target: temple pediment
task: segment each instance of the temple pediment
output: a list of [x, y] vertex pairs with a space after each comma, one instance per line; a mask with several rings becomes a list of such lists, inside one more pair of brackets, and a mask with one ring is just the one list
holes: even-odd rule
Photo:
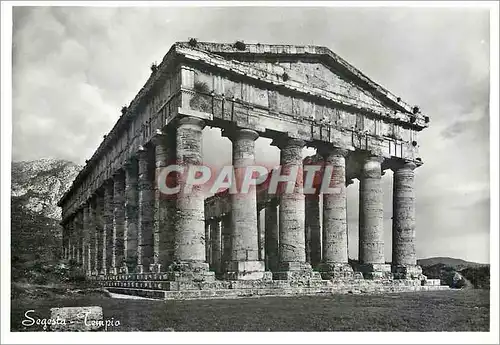
[[[289, 107], [283, 110], [293, 113], [293, 103], [278, 99], [288, 91], [309, 96], [310, 98], [331, 103], [331, 107], [362, 112], [369, 115], [374, 119], [383, 119], [388, 122], [399, 123], [407, 127], [418, 131], [428, 126], [429, 118], [423, 115], [418, 108], [411, 106], [379, 85], [372, 81], [357, 69], [350, 65], [327, 48], [315, 46], [298, 46], [247, 44], [238, 49], [234, 45], [199, 42], [195, 45], [187, 43], [176, 43], [176, 53], [191, 61], [225, 71], [229, 74], [242, 76], [275, 86], [280, 95], [273, 95], [268, 86], [260, 88], [253, 87], [260, 105], [272, 108], [274, 103], [282, 103]], [[233, 84], [212, 78], [210, 72], [197, 71], [195, 75], [196, 81], [205, 86], [216, 94], [222, 94], [228, 98], [244, 99], [250, 97], [242, 86], [237, 83]], [[333, 121], [330, 115], [318, 109], [309, 109], [309, 119]], [[312, 99], [312, 103], [319, 104]]]

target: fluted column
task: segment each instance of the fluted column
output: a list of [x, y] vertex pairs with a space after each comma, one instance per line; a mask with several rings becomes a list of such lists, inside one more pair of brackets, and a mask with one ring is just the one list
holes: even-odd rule
[[91, 220], [90, 225], [91, 236], [90, 240], [91, 266], [91, 275], [98, 275], [98, 271], [99, 253], [98, 249], [99, 247], [99, 241], [98, 218], [98, 196], [94, 193], [91, 198], [90, 207], [90, 216]]
[[153, 194], [153, 189], [151, 181], [150, 165], [149, 160], [150, 155], [148, 152], [149, 148], [141, 147], [137, 154], [138, 164], [138, 227], [137, 236], [138, 240], [137, 253], [137, 262], [136, 273], [143, 273], [145, 266], [147, 269], [152, 262], [153, 250], [153, 209], [154, 205]]
[[77, 263], [81, 264], [83, 269], [84, 265], [83, 264], [83, 252], [82, 248], [83, 244], [83, 212], [81, 207], [77, 212], [77, 214], [75, 218], [76, 222], [76, 227], [75, 225], [76, 231], [75, 230], [76, 236], [76, 257]]
[[91, 210], [90, 199], [84, 204], [83, 215], [83, 246], [84, 270], [88, 276], [90, 275], [92, 270], [91, 261], [91, 243], [92, 227]]
[[123, 170], [118, 170], [113, 176], [113, 220], [112, 253], [111, 269], [113, 274], [123, 273], [127, 273], [127, 267], [124, 261], [124, 243], [123, 239], [124, 233], [125, 211], [125, 178]]
[[230, 260], [231, 254], [231, 218], [230, 214], [222, 214], [221, 219], [222, 252], [221, 267], [221, 271], [225, 272], [226, 270], [227, 264]]
[[206, 261], [205, 244], [204, 209], [204, 196], [200, 185], [188, 185], [187, 174], [190, 168], [202, 165], [202, 131], [205, 125], [204, 121], [198, 118], [190, 117], [185, 117], [178, 120], [176, 132], [176, 156], [177, 164], [184, 168], [184, 173], [178, 175], [178, 185], [181, 191], [177, 194], [176, 203], [177, 214], [175, 221], [173, 261], [169, 268], [170, 274], [168, 279], [190, 279], [203, 280], [214, 277], [213, 272], [209, 272], [209, 265]]
[[231, 226], [232, 230], [231, 241], [231, 255], [230, 262], [227, 267], [227, 271], [226, 278], [233, 280], [243, 279], [247, 280], [256, 279], [263, 279], [265, 275], [265, 267], [264, 262], [259, 260], [259, 248], [257, 218], [257, 209], [256, 190], [255, 186], [249, 186], [248, 191], [241, 191], [247, 167], [255, 165], [255, 141], [258, 137], [258, 133], [252, 130], [246, 129], [234, 129], [236, 130], [225, 131], [223, 136], [227, 136], [232, 142], [232, 159], [234, 170], [234, 174], [237, 193], [230, 193], [231, 211]]
[[113, 219], [113, 184], [112, 180], [108, 180], [103, 184], [104, 192], [103, 224], [102, 239], [102, 261], [101, 274], [106, 274], [110, 272], [109, 269], [112, 264], [112, 259]]
[[360, 178], [359, 199], [359, 254], [360, 268], [366, 278], [375, 278], [385, 276], [385, 272], [390, 271], [390, 265], [385, 265], [383, 227], [383, 193], [381, 183], [381, 178], [382, 174], [381, 165], [383, 158], [375, 156], [369, 156], [364, 159]]
[[277, 199], [273, 199], [266, 204], [265, 215], [265, 250], [266, 266], [266, 270], [273, 272], [278, 272], [279, 255], [278, 257], [279, 247], [279, 235], [278, 216]]
[[393, 178], [393, 209], [392, 232], [393, 237], [392, 242], [392, 268], [395, 278], [411, 279], [419, 278], [422, 272], [421, 268], [417, 264], [415, 244], [415, 203], [414, 180], [414, 171], [416, 164], [409, 161], [398, 161], [393, 165], [392, 170], [394, 171]]
[[153, 262], [150, 268], [151, 272], [159, 272], [166, 269], [172, 262], [173, 250], [172, 239], [174, 231], [175, 201], [175, 195], [162, 194], [160, 183], [167, 183], [166, 179], [160, 182], [159, 178], [162, 178], [162, 172], [170, 164], [175, 163], [175, 133], [171, 130], [168, 134], [158, 130], [152, 141], [155, 152], [155, 180], [153, 185], [154, 189], [154, 206], [153, 211], [154, 215], [153, 219], [154, 235], [154, 251]]
[[125, 212], [124, 235], [124, 254], [128, 272], [133, 272], [136, 270], [138, 263], [137, 258], [138, 260], [138, 170], [137, 161], [135, 158], [131, 158], [124, 164], [125, 174]]
[[67, 224], [68, 228], [68, 260], [74, 260], [73, 245], [74, 247], [74, 227], [73, 218], [69, 219]]
[[348, 247], [347, 216], [346, 177], [345, 172], [346, 168], [345, 157], [349, 151], [331, 146], [324, 146], [320, 150], [325, 162], [324, 170], [325, 178], [329, 183], [323, 194], [323, 242], [322, 261], [320, 268], [323, 279], [352, 277], [353, 271], [348, 262]]
[[[310, 263], [306, 262], [305, 241], [305, 198], [303, 192], [303, 187], [302, 150], [305, 144], [304, 141], [292, 138], [287, 138], [282, 140], [278, 140], [276, 143], [280, 150], [281, 175], [288, 175], [294, 170], [298, 171], [292, 192], [284, 190], [280, 193], [279, 204], [279, 272], [274, 274], [275, 279], [308, 279], [313, 278], [313, 272]], [[320, 278], [315, 273], [314, 277]]]
[[[309, 187], [313, 188], [315, 192], [304, 191], [305, 197], [305, 227], [306, 261], [310, 263], [313, 268], [317, 268], [321, 261], [321, 234], [320, 213], [319, 204], [320, 206], [319, 194], [321, 187], [321, 171], [314, 170], [324, 164], [320, 155], [313, 155], [305, 158], [303, 162], [304, 170], [304, 188]], [[314, 166], [315, 169], [308, 170], [308, 166]]]
[[221, 231], [222, 223], [219, 218], [213, 218], [209, 223], [211, 244], [210, 248], [211, 252], [210, 258], [211, 256], [211, 270], [217, 274], [221, 274], [221, 249], [222, 245], [221, 240]]
[[101, 189], [96, 195], [96, 214], [95, 218], [96, 232], [97, 233], [96, 240], [96, 271], [100, 274], [106, 274], [106, 264], [102, 261], [105, 257], [105, 244], [106, 242], [104, 230], [104, 199], [103, 192]]

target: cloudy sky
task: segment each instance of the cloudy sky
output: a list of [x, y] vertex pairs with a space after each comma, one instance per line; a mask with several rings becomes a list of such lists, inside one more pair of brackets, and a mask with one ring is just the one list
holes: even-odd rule
[[[417, 104], [431, 119], [430, 127], [420, 135], [421, 155], [425, 163], [417, 172], [417, 254], [419, 258], [434, 256], [449, 256], [489, 263], [489, 12], [480, 9], [326, 8], [130, 8], [25, 7], [14, 9], [13, 54], [13, 160], [29, 160], [44, 157], [62, 158], [81, 164], [91, 155], [118, 118], [121, 106], [129, 103], [147, 79], [151, 62], [160, 61], [173, 43], [195, 37], [202, 41], [231, 42], [242, 40], [249, 43], [310, 44], [327, 46], [374, 80], [411, 104]], [[204, 142], [204, 160], [210, 164], [230, 163], [230, 141], [220, 137], [219, 130], [206, 128]], [[357, 257], [358, 182], [348, 188], [350, 257]], [[391, 195], [392, 175], [389, 171], [384, 177], [386, 257], [391, 259]], [[259, 139], [257, 143], [257, 161], [277, 163], [279, 150], [269, 146], [269, 140]], [[210, 148], [215, 144], [222, 148], [215, 156]]]

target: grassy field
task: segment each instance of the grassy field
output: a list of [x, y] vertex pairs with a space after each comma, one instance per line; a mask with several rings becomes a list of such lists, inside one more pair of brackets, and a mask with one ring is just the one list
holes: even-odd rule
[[97, 293], [85, 295], [48, 294], [43, 299], [17, 295], [12, 301], [11, 320], [11, 331], [30, 331], [41, 330], [35, 326], [27, 328], [21, 325], [26, 310], [34, 309], [33, 317], [48, 318], [50, 307], [77, 306], [102, 306], [105, 319], [119, 320], [121, 325], [108, 330], [117, 331], [310, 331], [489, 331], [489, 290], [471, 290], [373, 295], [338, 295], [322, 296], [249, 298], [243, 299], [183, 301], [164, 301], [113, 299]]

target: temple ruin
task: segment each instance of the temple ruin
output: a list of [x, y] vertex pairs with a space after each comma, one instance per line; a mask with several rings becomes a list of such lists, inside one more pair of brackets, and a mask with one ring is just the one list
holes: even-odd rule
[[[368, 291], [409, 291], [443, 289], [438, 280], [426, 279], [417, 263], [415, 244], [415, 169], [423, 164], [418, 152], [418, 133], [428, 127], [429, 117], [372, 81], [358, 70], [327, 48], [316, 46], [249, 44], [239, 41], [233, 44], [205, 43], [193, 39], [173, 45], [160, 64], [151, 66], [151, 76], [132, 102], [124, 108], [120, 117], [58, 204], [62, 208], [63, 256], [80, 263], [88, 279], [112, 291], [161, 298], [198, 298], [261, 295], [278, 295]], [[341, 186], [340, 193], [304, 195], [300, 178], [292, 193], [277, 196], [258, 188], [244, 199], [222, 192], [208, 198], [194, 185], [191, 193], [165, 199], [154, 180], [159, 171], [173, 162], [186, 165], [202, 165], [202, 132], [205, 126], [220, 128], [232, 144], [233, 166], [238, 167], [255, 162], [254, 142], [259, 137], [269, 138], [280, 151], [280, 165], [301, 168], [312, 161], [334, 166], [332, 181]], [[346, 189], [353, 179], [359, 179], [359, 263], [351, 265], [348, 254], [347, 212]], [[383, 223], [382, 178], [386, 169], [393, 170], [392, 264], [386, 264]], [[302, 148], [315, 147], [317, 155], [303, 158]], [[183, 186], [190, 182], [179, 176], [177, 183]]]

